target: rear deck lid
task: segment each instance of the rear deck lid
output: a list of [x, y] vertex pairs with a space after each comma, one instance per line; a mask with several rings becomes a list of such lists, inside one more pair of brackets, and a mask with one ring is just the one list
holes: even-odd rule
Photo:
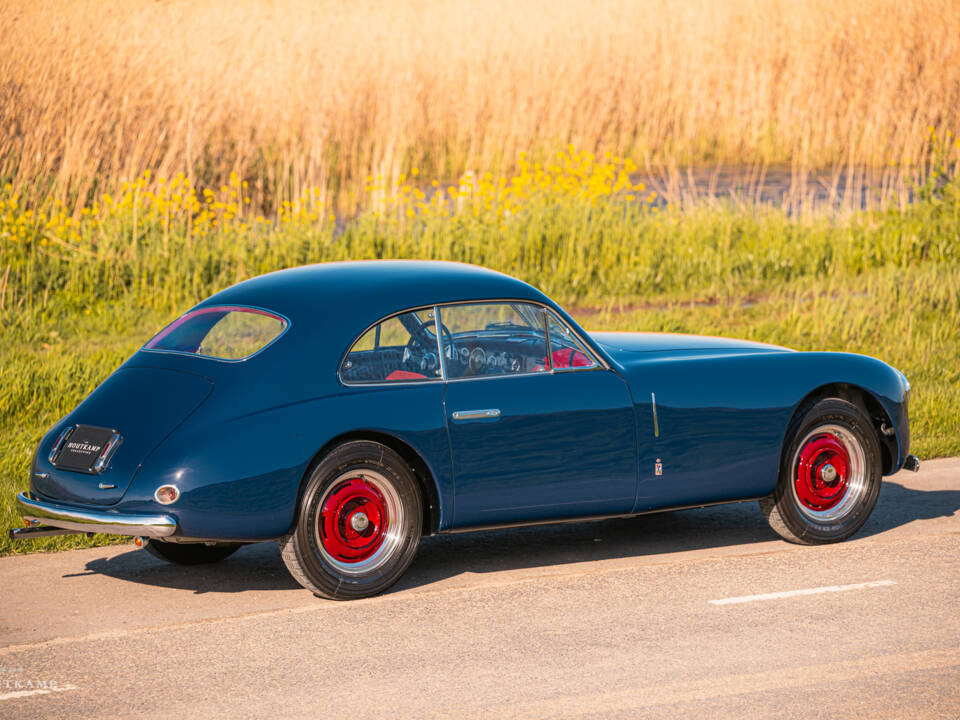
[[[134, 367], [118, 369], [66, 418], [60, 431], [45, 441], [38, 456], [38, 469], [45, 471], [34, 477], [34, 488], [48, 497], [65, 501], [109, 505], [120, 500], [138, 469], [153, 450], [209, 396], [214, 384], [204, 377], [170, 369]], [[59, 438], [61, 446], [53, 447]]]

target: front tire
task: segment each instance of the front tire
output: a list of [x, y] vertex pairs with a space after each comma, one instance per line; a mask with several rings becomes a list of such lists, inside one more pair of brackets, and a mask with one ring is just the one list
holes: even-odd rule
[[295, 529], [279, 541], [284, 563], [298, 582], [317, 596], [338, 600], [355, 599], [380, 594], [394, 584], [411, 564], [419, 546], [422, 524], [422, 507], [417, 482], [410, 468], [396, 452], [382, 444], [370, 441], [352, 441], [336, 447], [311, 470], [299, 507]]
[[773, 496], [760, 500], [760, 506], [772, 529], [788, 541], [801, 544], [821, 544], [846, 540], [863, 526], [875, 506], [882, 480], [881, 451], [869, 418], [857, 405], [838, 398], [829, 398], [817, 402], [803, 412], [787, 438], [788, 445], [782, 459], [779, 479]]
[[148, 539], [144, 547], [148, 553], [161, 560], [180, 565], [192, 565], [207, 564], [221, 561], [232, 554], [241, 547], [241, 543], [217, 543], [213, 544], [199, 543], [182, 543], [166, 542], [153, 539]]

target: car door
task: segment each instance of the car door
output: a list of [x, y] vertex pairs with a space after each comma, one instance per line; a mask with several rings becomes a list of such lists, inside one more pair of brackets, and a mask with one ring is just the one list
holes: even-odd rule
[[603, 366], [560, 320], [540, 306], [516, 303], [461, 303], [440, 308], [445, 376], [444, 406], [449, 437], [454, 480], [454, 527], [467, 527], [631, 512], [637, 487], [635, 415], [629, 389], [621, 376]]

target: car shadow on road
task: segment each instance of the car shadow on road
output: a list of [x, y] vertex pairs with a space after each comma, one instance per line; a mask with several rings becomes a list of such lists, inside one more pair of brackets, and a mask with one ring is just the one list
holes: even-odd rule
[[[396, 588], [403, 589], [435, 582], [451, 575], [466, 572], [478, 573], [559, 565], [597, 560], [659, 555], [773, 541], [787, 544], [770, 529], [756, 502], [750, 502], [584, 523], [566, 524], [437, 536], [425, 539], [417, 560]], [[960, 491], [948, 490], [926, 491], [908, 488], [896, 482], [884, 481], [876, 508], [867, 523], [855, 537], [863, 538], [889, 531], [912, 522], [954, 516], [960, 507]]]
[[98, 558], [86, 563], [86, 572], [64, 576], [71, 577], [93, 574], [100, 574], [126, 581], [148, 585], [193, 591], [195, 594], [276, 591], [300, 589], [300, 585], [296, 582], [283, 565], [276, 542], [264, 542], [243, 547], [234, 554], [219, 563], [189, 566], [174, 565], [155, 558], [145, 551], [132, 549], [121, 554]]
[[[424, 586], [465, 573], [487, 573], [631, 557], [650, 556], [739, 545], [747, 545], [780, 540], [768, 526], [755, 502], [615, 519], [434, 536], [424, 539], [414, 564], [392, 591]], [[97, 573], [136, 583], [190, 590], [196, 593], [223, 593], [292, 590], [300, 588], [283, 566], [276, 543], [261, 543], [243, 548], [219, 564], [186, 567], [166, 564], [139, 550], [90, 561], [86, 566], [87, 574]], [[916, 490], [888, 480], [883, 486], [878, 504], [867, 524], [856, 537], [870, 537], [913, 522], [954, 516], [960, 507], [960, 490]]]

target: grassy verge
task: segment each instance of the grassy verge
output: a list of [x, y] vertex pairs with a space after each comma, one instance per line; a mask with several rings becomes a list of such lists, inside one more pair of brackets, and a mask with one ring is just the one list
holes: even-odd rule
[[274, 222], [253, 222], [208, 202], [197, 211], [141, 196], [135, 204], [121, 193], [111, 209], [93, 208], [79, 218], [25, 216], [6, 195], [6, 217], [0, 216], [0, 427], [4, 440], [0, 453], [0, 554], [84, 546], [110, 539], [54, 538], [12, 547], [4, 531], [20, 524], [11, 504], [15, 492], [26, 487], [30, 455], [43, 433], [163, 324], [200, 298], [245, 277], [289, 265], [342, 258], [429, 257], [463, 260], [501, 269], [527, 279], [573, 308], [588, 329], [651, 330], [745, 337], [805, 349], [848, 350], [877, 356], [906, 372], [914, 387], [912, 418], [915, 450], [922, 458], [960, 453], [960, 277], [960, 190], [951, 184], [904, 210], [798, 220], [775, 210], [738, 209], [728, 206], [678, 211], [615, 194], [616, 172], [606, 194], [591, 198], [582, 185], [577, 192], [531, 191], [522, 201], [480, 184], [445, 205], [418, 207], [423, 200], [398, 198], [342, 227], [295, 209]]

